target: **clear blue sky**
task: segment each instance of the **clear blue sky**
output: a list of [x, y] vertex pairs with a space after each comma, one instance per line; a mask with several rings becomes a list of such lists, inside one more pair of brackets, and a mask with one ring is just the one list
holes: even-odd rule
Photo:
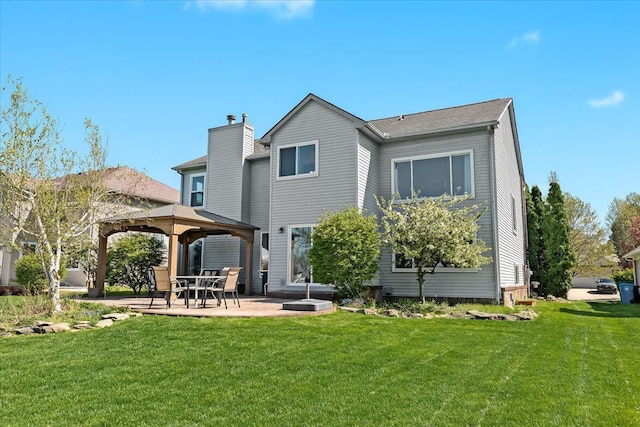
[[126, 164], [178, 189], [180, 176], [170, 167], [206, 154], [207, 129], [225, 124], [225, 115], [247, 113], [259, 138], [310, 92], [366, 120], [508, 97], [514, 99], [526, 180], [547, 192], [549, 172], [556, 171], [562, 188], [592, 205], [603, 221], [612, 198], [640, 191], [640, 2], [493, 2], [235, 1], [0, 1], [0, 76], [4, 86], [8, 74], [22, 78], [32, 97], [41, 100], [64, 126], [64, 138], [69, 145], [83, 149], [83, 118], [90, 117], [108, 140], [109, 164]]

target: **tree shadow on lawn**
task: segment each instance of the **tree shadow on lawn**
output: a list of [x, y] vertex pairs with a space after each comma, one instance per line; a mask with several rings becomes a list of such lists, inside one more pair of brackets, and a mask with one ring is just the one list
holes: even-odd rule
[[640, 317], [640, 304], [634, 304], [624, 305], [618, 302], [594, 302], [587, 302], [592, 311], [575, 309], [562, 307], [559, 311], [563, 313], [573, 314], [582, 316], [599, 317], [622, 318], [633, 318]]

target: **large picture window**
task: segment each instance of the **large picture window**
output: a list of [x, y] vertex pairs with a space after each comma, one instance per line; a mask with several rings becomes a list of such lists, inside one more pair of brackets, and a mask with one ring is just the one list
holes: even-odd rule
[[299, 144], [289, 145], [279, 147], [278, 152], [278, 178], [287, 178], [302, 177], [317, 176], [318, 172], [318, 158], [317, 141], [312, 141]]
[[204, 206], [204, 196], [205, 174], [200, 174], [191, 176], [190, 193], [190, 206], [195, 207], [200, 207]]
[[[405, 258], [400, 254], [392, 253], [392, 272], [417, 272], [417, 268], [413, 259], [409, 259]], [[436, 267], [436, 272], [475, 272], [479, 271], [479, 268], [460, 268], [455, 265], [451, 264], [445, 264], [439, 263]]]
[[292, 226], [289, 233], [290, 237], [289, 278], [289, 283], [312, 283], [312, 272], [310, 263], [308, 253], [312, 245], [311, 236], [313, 230], [313, 226]]
[[393, 161], [393, 192], [399, 194], [401, 199], [412, 198], [412, 190], [418, 193], [420, 197], [439, 197], [443, 195], [462, 195], [467, 194], [473, 196], [474, 192], [473, 185], [473, 164], [471, 151], [451, 153], [445, 155], [416, 157], [405, 159], [397, 159]]

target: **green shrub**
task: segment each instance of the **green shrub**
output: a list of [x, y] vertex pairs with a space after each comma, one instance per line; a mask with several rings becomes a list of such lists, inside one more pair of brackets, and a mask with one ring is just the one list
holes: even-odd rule
[[613, 280], [617, 283], [626, 282], [634, 283], [633, 269], [629, 268], [627, 268], [620, 271], [614, 272], [612, 276]]
[[376, 219], [373, 215], [365, 216], [357, 207], [349, 207], [339, 212], [326, 214], [322, 217], [318, 226], [314, 229], [312, 238], [313, 244], [309, 251], [309, 255], [313, 270], [314, 281], [334, 285], [340, 297], [355, 298], [365, 298], [368, 290], [366, 284], [372, 280], [378, 273], [379, 265], [380, 246]]
[[141, 289], [148, 284], [148, 280], [147, 269], [151, 266], [159, 265], [163, 262], [164, 245], [163, 241], [153, 236], [149, 236], [144, 234], [133, 234], [116, 241], [109, 249], [107, 255], [107, 271], [106, 278], [111, 285], [129, 286], [133, 290], [135, 294], [140, 294]]
[[[38, 254], [27, 254], [18, 259], [15, 264], [17, 281], [24, 287], [26, 292], [30, 294], [37, 294], [41, 293], [47, 288], [49, 281], [44, 269], [42, 262]], [[60, 282], [66, 277], [66, 270], [65, 263], [62, 263], [59, 270]]]

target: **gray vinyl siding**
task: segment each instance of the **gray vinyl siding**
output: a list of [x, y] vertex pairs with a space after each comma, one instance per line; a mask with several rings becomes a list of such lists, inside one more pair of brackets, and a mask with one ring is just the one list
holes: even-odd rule
[[[428, 155], [433, 155], [465, 150], [472, 150], [473, 156], [474, 184], [475, 197], [463, 203], [468, 204], [485, 204], [488, 208], [491, 203], [491, 192], [489, 167], [490, 161], [489, 139], [487, 132], [482, 130], [443, 136], [436, 136], [398, 142], [382, 143], [380, 150], [379, 168], [380, 180], [380, 193], [386, 200], [392, 196], [392, 159]], [[437, 272], [426, 277], [424, 292], [426, 297], [495, 298], [496, 292], [495, 270], [492, 263], [483, 266], [479, 271], [449, 272]], [[392, 254], [384, 249], [381, 258], [380, 283], [395, 296], [418, 296], [416, 272], [392, 272]], [[494, 247], [492, 227], [491, 209], [487, 209], [479, 220], [480, 227], [478, 238], [482, 240], [490, 247]]]
[[[253, 127], [245, 123], [238, 123], [230, 125], [209, 129], [207, 164], [207, 172], [205, 188], [206, 196], [205, 202], [206, 210], [239, 221], [247, 221], [250, 201], [250, 172], [249, 167], [246, 163], [246, 157], [252, 153], [253, 147]], [[245, 259], [245, 247], [241, 239], [231, 236], [209, 236], [205, 242], [203, 260], [203, 265], [209, 268], [222, 268], [228, 266], [243, 266]], [[244, 283], [244, 270], [240, 277], [240, 282]]]
[[241, 239], [228, 235], [224, 235], [220, 236], [210, 236], [206, 237], [204, 244], [203, 264], [206, 268], [219, 269], [226, 267], [244, 266], [242, 265], [240, 257], [241, 250], [240, 243]]
[[269, 157], [249, 162], [251, 172], [250, 187], [251, 196], [248, 223], [261, 228], [254, 233], [254, 240], [252, 256], [253, 257], [252, 288], [253, 293], [262, 293], [262, 278], [260, 277], [261, 243], [261, 233], [265, 232], [269, 232], [269, 209], [270, 187], [269, 182], [270, 172], [269, 174], [270, 166]]
[[370, 139], [361, 133], [358, 136], [358, 197], [357, 206], [364, 210], [365, 214], [377, 214], [378, 209], [375, 201], [375, 197], [379, 192], [378, 184], [379, 180], [378, 166], [379, 160], [379, 147]]
[[[271, 154], [271, 181], [272, 185], [271, 210], [271, 257], [269, 281], [270, 290], [285, 289], [287, 283], [288, 227], [292, 225], [308, 225], [317, 224], [320, 216], [328, 211], [337, 211], [357, 203], [357, 132], [352, 122], [341, 115], [315, 102], [309, 102], [287, 121], [286, 125], [272, 136]], [[278, 147], [286, 144], [299, 143], [318, 140], [318, 176], [284, 180], [277, 180], [278, 168]], [[275, 230], [284, 227], [284, 232], [280, 233]]]
[[251, 136], [251, 142], [247, 143], [246, 129], [248, 125], [241, 123], [224, 126], [208, 130], [209, 134], [206, 187], [207, 191], [206, 204], [206, 210], [235, 220], [242, 221], [243, 188], [243, 181], [245, 156], [252, 151], [247, 145], [251, 146], [254, 142]]
[[[525, 263], [524, 244], [524, 227], [521, 208], [522, 204], [522, 189], [523, 181], [519, 171], [508, 108], [500, 119], [500, 124], [494, 133], [496, 182], [496, 192], [498, 216], [497, 226], [498, 230], [497, 258], [500, 275], [501, 287], [515, 285], [515, 272], [514, 265], [520, 265], [520, 284], [524, 284], [522, 267]], [[515, 197], [516, 205], [516, 232], [513, 231], [512, 204], [511, 197]]]

